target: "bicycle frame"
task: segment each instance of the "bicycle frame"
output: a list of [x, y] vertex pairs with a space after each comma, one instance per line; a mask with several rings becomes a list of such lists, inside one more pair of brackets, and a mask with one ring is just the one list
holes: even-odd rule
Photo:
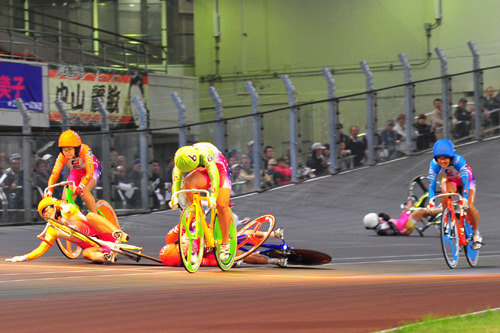
[[[215, 247], [215, 241], [213, 231], [214, 224], [217, 213], [216, 207], [212, 212], [210, 219], [210, 223], [207, 223], [206, 214], [203, 209], [202, 205], [202, 201], [206, 201], [208, 203], [210, 192], [207, 190], [189, 189], [191, 190], [180, 190], [174, 194], [189, 193], [193, 193], [193, 201], [191, 205], [195, 207], [195, 212], [196, 218], [202, 222], [202, 225], [206, 243], [208, 247]], [[206, 197], [199, 195], [202, 193], [206, 194]]]
[[[456, 223], [458, 228], [459, 244], [463, 246], [467, 245], [467, 241], [471, 240], [465, 238], [464, 229], [464, 224], [465, 212], [463, 208], [463, 205], [459, 205], [459, 213], [460, 219], [457, 219], [457, 215], [455, 210], [454, 203], [458, 203], [463, 200], [462, 196], [458, 193], [444, 193], [434, 197], [431, 201], [433, 203], [436, 198], [442, 197], [446, 197], [446, 205], [443, 205], [445, 209], [448, 209], [451, 213], [452, 218], [452, 222]], [[453, 197], [457, 197], [458, 199], [453, 200]]]
[[[234, 222], [234, 218], [231, 211], [231, 222], [229, 226], [229, 236], [230, 256], [223, 261], [219, 258], [222, 244], [222, 234], [217, 209], [212, 209], [211, 216], [209, 222], [207, 221], [206, 214], [202, 206], [203, 199], [208, 202], [210, 198], [210, 191], [203, 189], [183, 189], [171, 194], [174, 196], [185, 193], [193, 193], [192, 203], [185, 207], [181, 215], [179, 223], [179, 252], [181, 256], [181, 261], [184, 267], [188, 272], [193, 273], [200, 267], [204, 252], [205, 247], [213, 248], [218, 266], [224, 271], [229, 270], [232, 266], [235, 257], [237, 244], [236, 228]], [[193, 213], [195, 218], [193, 221]], [[200, 195], [205, 193], [205, 196]]]

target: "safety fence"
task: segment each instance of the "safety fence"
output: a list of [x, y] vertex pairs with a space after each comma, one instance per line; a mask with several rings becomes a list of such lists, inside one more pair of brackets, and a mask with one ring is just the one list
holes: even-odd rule
[[[499, 130], [498, 113], [500, 102], [483, 97], [485, 75], [490, 82], [499, 76], [499, 67], [479, 68], [476, 61], [472, 70], [454, 74], [447, 73], [446, 58], [437, 47], [441, 63], [441, 73], [433, 78], [415, 81], [411, 79], [411, 69], [402, 53], [400, 57], [404, 74], [404, 83], [378, 89], [373, 88], [373, 74], [367, 63], [361, 62], [366, 84], [362, 92], [337, 97], [335, 80], [330, 70], [325, 68], [321, 71], [328, 98], [299, 103], [293, 79], [287, 75], [278, 78], [286, 91], [277, 107], [261, 106], [259, 93], [251, 81], [245, 82], [244, 88], [252, 104], [241, 116], [224, 117], [224, 96], [220, 97], [215, 87], [210, 87], [207, 92], [213, 102], [213, 109], [205, 115], [203, 121], [187, 123], [184, 102], [178, 93], [171, 96], [177, 108], [179, 124], [165, 128], [151, 128], [147, 110], [141, 100], [135, 98], [130, 102], [135, 104], [140, 114], [139, 128], [109, 130], [109, 114], [102, 100], [94, 101], [99, 106], [101, 131], [79, 131], [85, 144], [89, 145], [101, 162], [102, 177], [94, 193], [94, 197], [108, 200], [120, 215], [168, 208], [171, 170], [164, 156], [171, 157], [178, 147], [204, 141], [212, 142], [227, 156], [232, 173], [233, 195], [265, 190], [280, 185], [298, 182], [317, 176], [334, 174], [356, 167], [370, 165], [393, 158], [416, 154], [430, 148], [435, 140], [444, 137], [457, 143], [469, 140], [477, 140], [497, 134]], [[21, 100], [15, 100], [24, 119], [22, 133], [0, 133], [0, 140], [0, 225], [35, 223], [40, 221], [36, 208], [48, 180], [48, 175], [59, 152], [57, 142], [60, 132], [70, 126], [63, 105], [54, 101], [63, 117], [62, 128], [55, 128], [49, 132], [33, 133], [29, 114]], [[435, 125], [431, 132], [419, 132], [417, 128], [431, 125], [433, 102], [437, 99], [442, 101], [442, 124]], [[397, 118], [404, 118], [403, 136], [387, 141], [388, 132], [393, 131], [391, 122], [398, 123]], [[456, 104], [462, 99], [467, 99], [465, 106], [467, 119], [455, 115]], [[174, 139], [162, 144], [166, 133], [176, 133]], [[357, 127], [360, 131], [357, 144], [350, 139]], [[266, 157], [263, 150], [272, 146], [274, 153]], [[286, 162], [277, 167], [272, 159]], [[61, 178], [67, 177], [67, 168]]]

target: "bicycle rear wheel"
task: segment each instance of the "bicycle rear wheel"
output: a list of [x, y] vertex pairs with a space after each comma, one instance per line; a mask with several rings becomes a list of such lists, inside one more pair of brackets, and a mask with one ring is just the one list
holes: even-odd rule
[[186, 270], [191, 273], [196, 272], [200, 266], [203, 258], [204, 250], [204, 235], [201, 223], [196, 217], [196, 208], [191, 204], [184, 209], [181, 215], [179, 226], [179, 251], [181, 258], [181, 262]]
[[270, 234], [273, 230], [275, 225], [275, 220], [274, 216], [270, 215], [264, 215], [255, 219], [247, 224], [238, 232], [237, 237], [237, 250], [240, 250], [236, 255], [234, 260], [237, 261], [242, 259], [246, 257], [252, 253], [266, 241]]
[[103, 200], [99, 200], [95, 203], [98, 209], [106, 219], [112, 223], [119, 229], [121, 229], [120, 226], [117, 215], [112, 207], [107, 201]]
[[230, 253], [229, 257], [224, 261], [219, 260], [220, 248], [222, 244], [222, 233], [220, 229], [219, 218], [218, 214], [215, 218], [214, 227], [215, 253], [216, 260], [218, 265], [221, 270], [225, 271], [229, 270], [232, 266], [235, 258], [237, 246], [237, 238], [236, 227], [234, 221], [234, 217], [231, 211], [231, 221], [229, 237]]
[[458, 263], [459, 255], [459, 243], [458, 232], [456, 223], [452, 220], [452, 213], [447, 209], [445, 209], [442, 215], [441, 230], [441, 242], [443, 254], [447, 264], [452, 269], [456, 267]]
[[287, 258], [287, 264], [292, 265], [303, 265], [308, 266], [321, 265], [329, 263], [332, 259], [330, 255], [314, 250], [289, 248], [291, 249], [285, 251], [276, 249], [267, 253], [266, 255], [271, 258], [280, 258], [284, 257]]
[[474, 242], [473, 241], [473, 235], [474, 233], [472, 227], [469, 223], [467, 219], [464, 216], [464, 235], [467, 240], [467, 244], [464, 248], [465, 255], [468, 262], [471, 267], [475, 267], [477, 265], [479, 257], [479, 250], [474, 250], [473, 247]]

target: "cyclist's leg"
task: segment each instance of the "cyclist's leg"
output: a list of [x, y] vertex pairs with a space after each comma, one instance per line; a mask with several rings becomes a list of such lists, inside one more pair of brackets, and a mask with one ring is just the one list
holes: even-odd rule
[[83, 258], [91, 261], [97, 263], [103, 263], [107, 262], [103, 251], [102, 248], [96, 247], [90, 247], [85, 249], [84, 249], [82, 253]]
[[[112, 242], [116, 241], [118, 236], [120, 241], [128, 241], [129, 235], [125, 233], [118, 228], [112, 223], [102, 216], [96, 213], [89, 212], [86, 217], [87, 221], [96, 231], [101, 239]], [[115, 231], [120, 231], [120, 235], [115, 236]]]
[[222, 236], [222, 244], [227, 244], [229, 241], [229, 232], [231, 220], [232, 219], [231, 212], [229, 205], [231, 190], [227, 188], [219, 188], [219, 194], [217, 198], [217, 209]]
[[97, 208], [94, 197], [90, 191], [94, 189], [96, 184], [94, 179], [92, 179], [88, 184], [84, 190], [81, 196], [87, 207], [90, 212], [98, 213], [97, 212]]
[[469, 207], [467, 211], [469, 221], [474, 231], [478, 230], [479, 218], [479, 213], [476, 207], [475, 206], [475, 197], [476, 192], [473, 188], [469, 190], [469, 194], [468, 203]]

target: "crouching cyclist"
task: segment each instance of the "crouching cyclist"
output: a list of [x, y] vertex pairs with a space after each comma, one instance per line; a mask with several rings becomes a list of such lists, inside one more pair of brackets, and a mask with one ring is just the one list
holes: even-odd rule
[[[434, 144], [433, 149], [433, 158], [430, 163], [429, 172], [429, 198], [433, 198], [435, 194], [436, 185], [438, 177], [442, 177], [441, 184], [442, 193], [460, 193], [464, 200], [463, 206], [467, 213], [472, 227], [474, 231], [473, 240], [474, 242], [473, 249], [479, 249], [481, 246], [482, 238], [478, 228], [479, 220], [479, 213], [475, 206], [476, 187], [476, 183], [473, 171], [467, 163], [464, 157], [456, 153], [453, 143], [447, 139], [441, 139]], [[433, 205], [429, 205], [428, 209], [434, 209]]]
[[[68, 225], [88, 236], [96, 236], [102, 240], [117, 243], [128, 240], [130, 237], [105, 218], [98, 214], [90, 212], [85, 216], [80, 211], [77, 205], [59, 200], [52, 197], [48, 197], [41, 200], [38, 207], [39, 214], [45, 218], [51, 218]], [[111, 253], [110, 249], [106, 247], [96, 247], [89, 244], [74, 237], [68, 235], [47, 224], [46, 229], [38, 236], [42, 241], [38, 247], [29, 253], [11, 258], [5, 260], [12, 262], [22, 262], [37, 259], [47, 252], [58, 238], [66, 239], [83, 249], [82, 255], [86, 259], [98, 263], [103, 263], [114, 262], [116, 254]]]
[[[173, 176], [172, 193], [178, 192], [184, 179], [184, 189], [210, 189], [209, 208], [217, 208], [222, 236], [222, 243], [219, 260], [225, 261], [229, 258], [230, 252], [229, 235], [231, 219], [231, 212], [229, 206], [231, 190], [231, 179], [230, 170], [226, 159], [216, 146], [210, 143], [204, 142], [179, 148], [175, 154], [174, 159], [175, 165], [173, 171]], [[177, 195], [173, 195], [169, 204], [172, 209], [178, 208], [179, 199]], [[189, 202], [193, 202], [193, 193], [187, 193], [186, 195]], [[188, 173], [185, 177], [184, 173]]]

